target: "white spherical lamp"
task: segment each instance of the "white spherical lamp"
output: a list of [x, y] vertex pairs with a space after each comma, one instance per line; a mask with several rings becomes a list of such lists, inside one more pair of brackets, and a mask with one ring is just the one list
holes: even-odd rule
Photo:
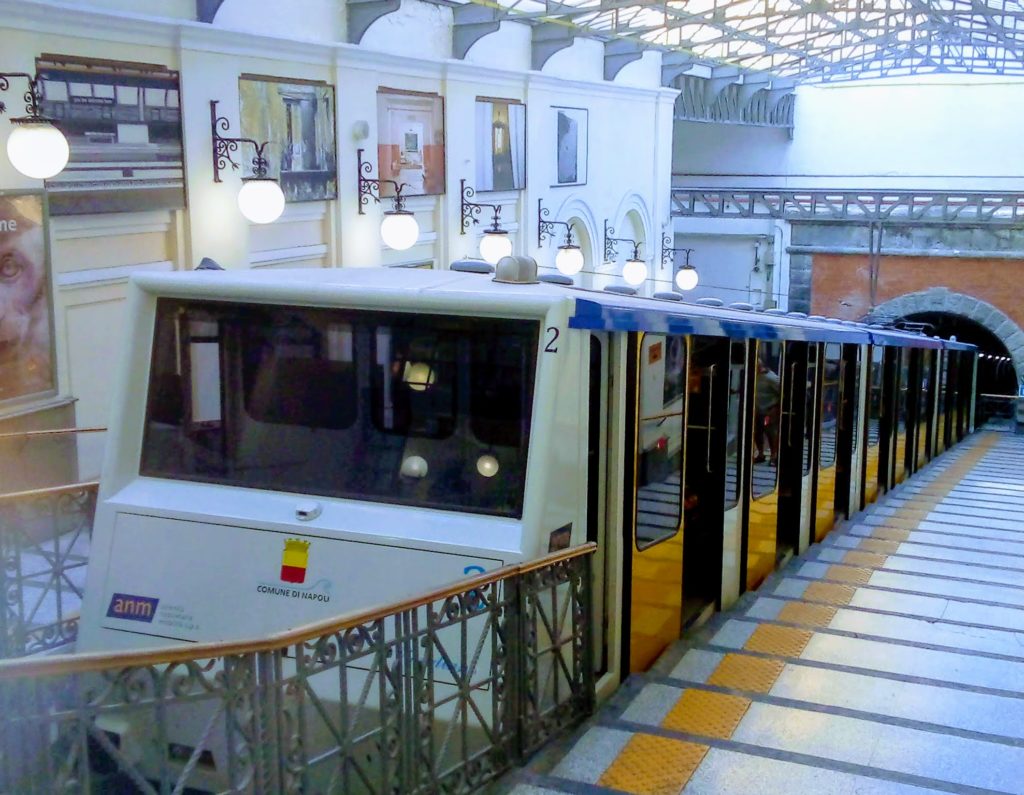
[[429, 473], [429, 466], [427, 462], [423, 457], [416, 455], [412, 455], [405, 458], [402, 462], [400, 469], [400, 474], [409, 478], [422, 479]]
[[495, 265], [501, 259], [512, 254], [512, 243], [507, 231], [492, 229], [485, 232], [481, 240], [479, 249], [481, 257], [491, 265]]
[[243, 185], [238, 195], [238, 205], [243, 216], [251, 222], [257, 224], [264, 224], [271, 223], [279, 218], [285, 208], [285, 197], [277, 181], [273, 179], [263, 178], [243, 179]]
[[569, 276], [575, 275], [581, 271], [584, 265], [584, 258], [581, 250], [578, 246], [572, 245], [562, 245], [558, 250], [555, 260], [555, 265], [558, 271], [564, 275]]
[[403, 379], [410, 389], [418, 392], [422, 392], [435, 383], [435, 375], [429, 364], [424, 362], [407, 362], [403, 374]]
[[679, 270], [675, 277], [675, 282], [678, 288], [683, 291], [688, 291], [693, 289], [697, 286], [699, 279], [696, 269], [691, 267], [684, 267]]
[[401, 251], [409, 249], [417, 242], [419, 235], [419, 229], [418, 224], [412, 212], [404, 211], [385, 211], [380, 231], [383, 242], [391, 249]]
[[623, 279], [628, 284], [635, 287], [643, 283], [647, 277], [648, 273], [647, 266], [643, 260], [635, 259], [631, 259], [626, 261], [623, 268], [622, 275]]
[[15, 121], [7, 142], [7, 153], [11, 163], [18, 172], [33, 179], [45, 179], [53, 177], [64, 169], [69, 159], [70, 151], [68, 142], [63, 133], [46, 120], [29, 117]]
[[478, 472], [482, 477], [490, 478], [497, 474], [499, 470], [499, 463], [494, 455], [486, 454], [479, 457], [476, 466]]

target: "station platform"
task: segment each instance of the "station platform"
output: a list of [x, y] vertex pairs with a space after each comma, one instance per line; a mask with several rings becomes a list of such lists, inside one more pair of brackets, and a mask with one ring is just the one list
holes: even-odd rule
[[503, 785], [516, 795], [563, 792], [825, 794], [1024, 793], [1024, 467], [1024, 437], [984, 430], [969, 438], [789, 564], [734, 607], [670, 648], [650, 672], [631, 677], [585, 726], [559, 748], [541, 755]]

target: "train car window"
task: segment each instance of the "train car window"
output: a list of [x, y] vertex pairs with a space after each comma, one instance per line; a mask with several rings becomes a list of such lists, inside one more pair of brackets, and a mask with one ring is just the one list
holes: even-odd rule
[[861, 365], [862, 348], [857, 346], [853, 357], [848, 366], [854, 367], [854, 374], [852, 380], [853, 387], [851, 395], [843, 393], [842, 401], [844, 405], [852, 403], [851, 426], [851, 452], [855, 454], [859, 449], [860, 440], [857, 430], [861, 405], [860, 394], [862, 372]]
[[636, 462], [636, 547], [641, 550], [672, 537], [679, 531], [681, 524], [682, 502], [683, 424], [687, 384], [686, 337], [646, 333], [641, 339], [639, 369], [639, 391]]
[[823, 384], [821, 402], [821, 439], [819, 449], [819, 466], [823, 469], [831, 467], [835, 464], [841, 377], [841, 345], [828, 342], [825, 346], [824, 355]]
[[737, 506], [739, 498], [739, 463], [741, 450], [742, 412], [746, 372], [746, 342], [732, 341], [730, 345], [730, 367], [728, 377], [728, 411], [726, 421], [726, 487], [724, 503], [725, 511]]
[[872, 346], [869, 376], [869, 388], [867, 442], [869, 447], [878, 446], [880, 439], [880, 434], [879, 430], [882, 411], [884, 348], [880, 346]]
[[812, 343], [808, 348], [808, 355], [805, 398], [804, 431], [803, 458], [802, 474], [806, 477], [810, 472], [811, 468], [815, 429], [814, 425], [816, 416], [815, 407], [815, 397], [817, 377], [819, 346]]
[[754, 374], [754, 408], [753, 451], [751, 482], [751, 495], [755, 499], [774, 493], [777, 483], [782, 396], [780, 375], [784, 366], [782, 342], [761, 342], [758, 347], [757, 370]]
[[140, 470], [143, 475], [247, 487], [521, 517], [523, 501], [539, 329], [537, 322], [159, 299]]

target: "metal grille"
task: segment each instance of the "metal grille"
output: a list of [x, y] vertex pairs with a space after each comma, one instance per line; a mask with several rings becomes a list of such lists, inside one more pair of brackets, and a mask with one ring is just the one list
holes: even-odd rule
[[528, 564], [509, 567], [426, 597], [418, 603], [398, 605], [260, 641], [137, 653], [100, 659], [71, 657], [24, 660], [0, 665], [0, 791], [22, 793], [119, 791], [170, 794], [197, 788], [222, 792], [458, 793], [475, 791], [554, 735], [589, 714], [593, 705], [590, 562], [595, 546], [590, 544]]

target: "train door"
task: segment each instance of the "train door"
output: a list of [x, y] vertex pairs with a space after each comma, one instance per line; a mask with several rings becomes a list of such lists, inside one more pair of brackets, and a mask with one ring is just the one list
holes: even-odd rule
[[890, 482], [892, 486], [902, 483], [906, 477], [907, 473], [908, 412], [910, 388], [910, 349], [901, 347], [895, 350], [897, 357], [897, 366], [895, 388], [895, 403], [893, 447], [894, 452], [891, 458], [891, 475]]
[[819, 436], [815, 498], [815, 541], [821, 541], [832, 528], [835, 522], [836, 482], [837, 473], [836, 460], [842, 380], [842, 346], [837, 343], [828, 343], [823, 346], [820, 395], [818, 403], [819, 419]]
[[949, 353], [946, 349], [938, 352], [938, 379], [937, 416], [935, 442], [936, 455], [945, 451], [948, 447], [947, 426], [948, 409], [947, 401]]
[[747, 461], [750, 430], [746, 422], [748, 402], [747, 378], [748, 354], [747, 342], [743, 340], [729, 340], [725, 386], [728, 399], [722, 401], [726, 410], [725, 425], [725, 492], [723, 502], [723, 545], [721, 603], [724, 608], [731, 606], [742, 592], [745, 575], [745, 562], [743, 558], [743, 546], [745, 533], [744, 522], [746, 511], [745, 461]]
[[808, 346], [805, 383], [803, 391], [804, 413], [802, 452], [801, 461], [800, 516], [798, 553], [805, 551], [810, 544], [816, 522], [815, 499], [815, 484], [820, 434], [821, 366], [821, 344], [811, 342]]
[[855, 464], [860, 447], [856, 443], [856, 427], [858, 418], [856, 410], [857, 400], [859, 396], [859, 346], [852, 344], [843, 344], [841, 350], [841, 359], [839, 365], [839, 393], [837, 413], [835, 480], [835, 493], [834, 506], [836, 514], [845, 518], [851, 514], [851, 496], [853, 492], [852, 480], [859, 478], [860, 467]]
[[806, 521], [806, 516], [802, 515], [801, 506], [803, 491], [803, 464], [806, 441], [804, 430], [807, 404], [804, 398], [807, 380], [808, 351], [811, 346], [806, 342], [788, 342], [783, 344], [785, 365], [781, 373], [783, 395], [780, 430], [779, 475], [779, 517], [777, 541], [778, 552], [783, 555], [796, 553], [802, 536], [801, 528]]
[[968, 362], [969, 370], [966, 386], [969, 395], [968, 406], [968, 414], [967, 433], [973, 433], [975, 430], [976, 414], [977, 408], [976, 404], [977, 398], [977, 372], [979, 360], [977, 351], [972, 351], [965, 354]]
[[934, 457], [934, 433], [936, 382], [936, 350], [920, 350], [921, 362], [921, 379], [919, 383], [919, 406], [918, 410], [919, 424], [919, 434], [916, 471], [921, 468]]
[[973, 353], [969, 351], [959, 351], [958, 356], [958, 414], [957, 437], [958, 441], [963, 439], [974, 429], [974, 378], [975, 358]]
[[958, 408], [958, 401], [957, 396], [959, 388], [959, 351], [949, 350], [947, 354], [946, 407], [946, 420], [945, 437], [946, 449], [951, 447], [957, 442]]
[[630, 335], [630, 363], [631, 383], [627, 383], [627, 418], [632, 418], [632, 426], [626, 430], [633, 443], [624, 446], [627, 490], [624, 548], [624, 561], [628, 567], [629, 604], [628, 658], [630, 671], [646, 670], [669, 644], [679, 637], [683, 623], [683, 576], [684, 572], [683, 501], [684, 428], [687, 387], [687, 341], [685, 337], [649, 333]]
[[917, 471], [918, 450], [921, 445], [921, 432], [923, 416], [921, 409], [921, 396], [920, 392], [923, 375], [923, 351], [919, 349], [906, 349], [909, 359], [909, 366], [907, 386], [906, 433], [905, 472], [908, 477]]
[[614, 594], [608, 584], [612, 578], [608, 576], [609, 550], [607, 533], [608, 481], [608, 417], [609, 395], [606, 386], [609, 382], [608, 335], [604, 333], [591, 333], [589, 339], [588, 362], [588, 414], [586, 450], [587, 472], [587, 540], [598, 544], [592, 562], [592, 619], [594, 630], [594, 651], [595, 671], [599, 677], [612, 666], [608, 616], [614, 615]]
[[875, 502], [879, 496], [881, 475], [884, 470], [882, 463], [884, 445], [883, 440], [882, 426], [885, 413], [884, 391], [885, 361], [885, 348], [873, 345], [869, 347], [867, 382], [867, 402], [866, 433], [863, 478], [863, 499], [862, 506]]
[[782, 406], [785, 400], [781, 375], [785, 368], [783, 343], [762, 341], [749, 344], [755, 361], [752, 369], [753, 390], [752, 457], [749, 485], [749, 503], [747, 524], [745, 589], [750, 590], [757, 588], [782, 560], [787, 551], [781, 553], [778, 545], [780, 432]]

